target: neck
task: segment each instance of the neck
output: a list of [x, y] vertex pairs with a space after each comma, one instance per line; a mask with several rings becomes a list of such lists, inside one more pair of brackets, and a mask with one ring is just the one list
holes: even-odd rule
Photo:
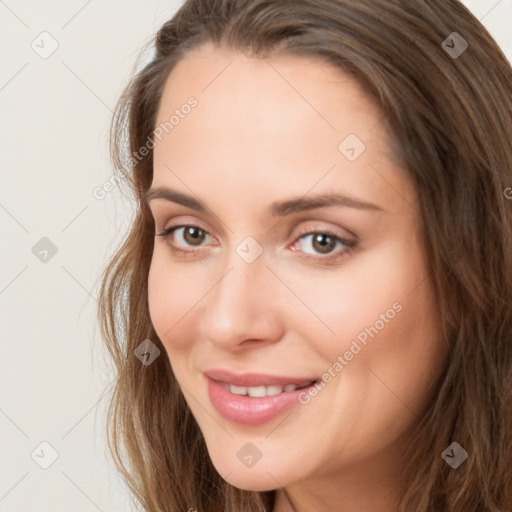
[[[334, 468], [320, 472], [313, 476], [277, 490], [273, 512], [393, 512], [397, 511], [403, 483], [403, 464], [398, 462], [397, 453], [397, 446], [389, 446], [386, 450], [369, 459], [349, 466]], [[398, 439], [399, 444], [404, 440]]]

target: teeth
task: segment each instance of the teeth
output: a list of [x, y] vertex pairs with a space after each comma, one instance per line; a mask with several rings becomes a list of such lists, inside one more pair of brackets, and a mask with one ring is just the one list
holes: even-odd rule
[[230, 391], [235, 394], [243, 395], [247, 394], [247, 389], [246, 387], [230, 385]]
[[283, 386], [277, 385], [248, 387], [242, 386], [228, 385], [231, 393], [239, 395], [244, 395], [252, 397], [258, 397], [273, 396], [279, 394], [283, 392], [288, 392], [305, 387], [311, 384], [313, 382], [309, 381], [298, 385], [291, 384]]
[[279, 394], [283, 392], [283, 387], [278, 385], [273, 385], [271, 386], [267, 386], [266, 389], [266, 396], [271, 396]]
[[257, 387], [247, 387], [246, 390], [249, 396], [254, 397], [262, 397], [266, 396], [266, 387], [264, 386], [259, 386]]

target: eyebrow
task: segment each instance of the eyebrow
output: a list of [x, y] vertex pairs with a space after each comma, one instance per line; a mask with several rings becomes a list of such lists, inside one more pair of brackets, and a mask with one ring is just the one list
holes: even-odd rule
[[[306, 197], [293, 198], [287, 200], [274, 202], [269, 206], [268, 211], [269, 215], [276, 217], [283, 217], [290, 214], [320, 208], [337, 206], [376, 211], [385, 211], [383, 208], [375, 204], [360, 200], [343, 194], [329, 193], [313, 195]], [[146, 202], [148, 203], [156, 199], [161, 199], [179, 204], [204, 213], [210, 211], [205, 204], [199, 200], [183, 193], [166, 187], [157, 187], [151, 189], [146, 193], [145, 198]]]

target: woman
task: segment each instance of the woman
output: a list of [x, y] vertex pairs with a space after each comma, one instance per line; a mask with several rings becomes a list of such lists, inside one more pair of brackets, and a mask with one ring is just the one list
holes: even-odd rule
[[454, 512], [512, 511], [512, 204], [509, 191], [512, 183], [512, 72], [509, 62], [485, 29], [458, 0], [386, 0], [190, 0], [157, 32], [155, 57], [128, 85], [118, 105], [112, 131], [113, 162], [132, 188], [138, 209], [130, 233], [104, 273], [100, 300], [102, 332], [120, 376], [111, 402], [109, 432], [112, 453], [137, 499], [147, 511], [287, 511], [302, 510]]

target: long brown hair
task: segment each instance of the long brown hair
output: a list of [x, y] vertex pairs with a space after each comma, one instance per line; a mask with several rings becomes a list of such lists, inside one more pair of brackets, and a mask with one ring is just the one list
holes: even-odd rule
[[[200, 512], [272, 511], [276, 491], [258, 492], [237, 489], [223, 480], [213, 467], [201, 432], [184, 399], [167, 357], [159, 357], [150, 365], [143, 365], [133, 352], [148, 337], [166, 355], [150, 321], [146, 283], [152, 255], [154, 223], [143, 195], [151, 185], [153, 173], [152, 150], [142, 159], [138, 153], [152, 135], [164, 84], [173, 66], [189, 52], [208, 43], [263, 58], [275, 53], [323, 58], [355, 78], [379, 103], [393, 133], [395, 156], [407, 170], [419, 194], [423, 233], [441, 314], [442, 329], [451, 351], [431, 405], [416, 426], [402, 473], [408, 477], [398, 512], [510, 512], [512, 508], [512, 198], [512, 69], [505, 55], [482, 24], [457, 0], [189, 0], [160, 29], [154, 42], [155, 53], [151, 61], [131, 79], [117, 105], [110, 138], [114, 166], [135, 199], [136, 211], [132, 228], [102, 274], [99, 317], [103, 339], [115, 364], [118, 378], [109, 408], [108, 437], [111, 454], [137, 500], [148, 512], [183, 511], [193, 508]], [[454, 470], [440, 456], [454, 440], [468, 452], [468, 460]]]

